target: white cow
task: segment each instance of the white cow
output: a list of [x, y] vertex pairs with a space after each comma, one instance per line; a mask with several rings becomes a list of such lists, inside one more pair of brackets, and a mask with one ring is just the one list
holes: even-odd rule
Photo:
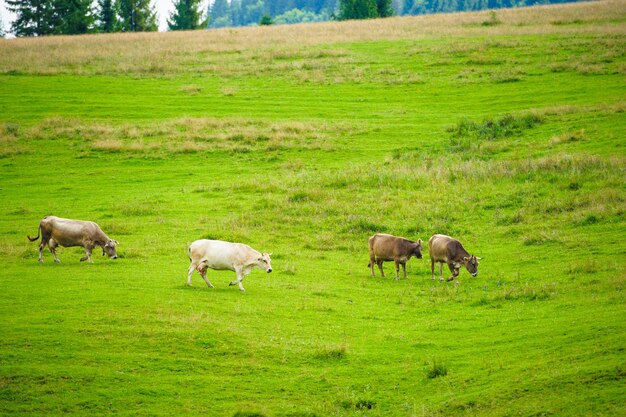
[[226, 242], [225, 241], [201, 239], [194, 242], [188, 247], [188, 253], [191, 263], [188, 270], [188, 274], [187, 285], [192, 286], [192, 275], [195, 269], [199, 272], [209, 288], [214, 288], [206, 276], [206, 272], [208, 268], [215, 270], [229, 270], [236, 272], [237, 280], [230, 282], [230, 286], [238, 284], [241, 291], [245, 291], [241, 281], [255, 268], [263, 269], [268, 273], [272, 272], [271, 261], [269, 254], [256, 251], [246, 244]]

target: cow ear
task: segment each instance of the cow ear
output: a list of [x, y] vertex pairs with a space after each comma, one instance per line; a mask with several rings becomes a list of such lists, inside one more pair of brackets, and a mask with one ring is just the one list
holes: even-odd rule
[[484, 258], [478, 257], [476, 257], [477, 260], [481, 260]]
[[112, 240], [116, 245], [120, 243], [116, 240]]
[[471, 259], [468, 257], [464, 257], [463, 260], [465, 262], [469, 261]]
[[421, 245], [422, 244], [422, 240], [420, 239], [419, 238], [417, 243]]

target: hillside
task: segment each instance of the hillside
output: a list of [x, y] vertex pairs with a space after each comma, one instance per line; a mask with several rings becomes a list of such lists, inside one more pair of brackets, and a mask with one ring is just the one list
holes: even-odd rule
[[[0, 415], [18, 415], [389, 416], [535, 415], [616, 416], [625, 415], [625, 213], [626, 1], [611, 0], [576, 4], [348, 22], [171, 33], [128, 34], [0, 40], [0, 258], [5, 270], [0, 276]], [[201, 237], [243, 242], [272, 256], [272, 274], [256, 270], [245, 281], [245, 294], [228, 285], [234, 273], [208, 271], [214, 288], [209, 290], [197, 273], [186, 287], [187, 245]], [[43, 215], [95, 220], [118, 244], [119, 260], [104, 258], [96, 248], [93, 265], [79, 262], [81, 248], [58, 249], [60, 265], [44, 250], [44, 264], [37, 263], [37, 244], [29, 241]], [[385, 263], [386, 278], [369, 276], [367, 238], [378, 231], [424, 240], [424, 257], [407, 262], [408, 279], [395, 280], [393, 263]], [[426, 240], [435, 232], [456, 236], [472, 254], [482, 257], [477, 278], [462, 269], [458, 285], [432, 279]]]

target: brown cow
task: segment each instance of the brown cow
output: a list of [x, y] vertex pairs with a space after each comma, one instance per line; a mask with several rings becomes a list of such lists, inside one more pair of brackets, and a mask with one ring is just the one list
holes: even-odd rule
[[406, 267], [406, 263], [413, 255], [417, 258], [422, 258], [422, 243], [421, 239], [415, 242], [409, 240], [401, 237], [397, 237], [387, 234], [377, 234], [369, 238], [369, 248], [370, 262], [368, 266], [371, 270], [372, 277], [375, 277], [374, 268], [374, 264], [377, 264], [381, 273], [382, 277], [385, 277], [383, 266], [383, 261], [395, 261], [396, 279], [399, 280], [399, 266], [402, 265], [405, 279], [407, 278]]
[[435, 262], [439, 262], [440, 281], [444, 280], [442, 273], [443, 262], [447, 263], [452, 274], [446, 281], [454, 280], [457, 285], [458, 283], [457, 277], [461, 266], [464, 265], [468, 271], [472, 276], [476, 276], [478, 272], [478, 260], [482, 259], [471, 255], [465, 250], [459, 241], [448, 236], [439, 234], [435, 234], [429, 240], [429, 253], [431, 260], [432, 279], [435, 280], [434, 269]]
[[42, 255], [43, 248], [47, 245], [52, 253], [55, 262], [60, 262], [56, 254], [55, 248], [59, 245], [65, 247], [80, 246], [84, 248], [86, 255], [80, 259], [81, 262], [87, 260], [91, 263], [91, 254], [93, 249], [98, 246], [102, 247], [103, 255], [108, 254], [112, 259], [117, 259], [116, 248], [117, 241], [109, 238], [96, 223], [89, 221], [73, 220], [61, 218], [54, 216], [46, 216], [41, 220], [38, 231], [38, 235], [33, 238], [27, 236], [30, 241], [36, 241], [41, 236], [41, 241], [39, 245], [39, 262], [43, 262]]

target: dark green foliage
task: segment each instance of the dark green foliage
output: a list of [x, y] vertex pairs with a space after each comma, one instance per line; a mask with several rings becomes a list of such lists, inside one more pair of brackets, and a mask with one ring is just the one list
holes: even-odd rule
[[9, 10], [17, 15], [16, 19], [12, 23], [11, 29], [16, 36], [38, 36], [54, 34], [54, 4], [53, 0], [7, 0], [8, 11]]
[[264, 26], [268, 26], [273, 24], [274, 23], [272, 18], [270, 15], [266, 14], [264, 14], [260, 20], [259, 23], [259, 25]]
[[119, 23], [118, 16], [119, 2], [116, 0], [99, 0], [98, 3], [99, 9], [96, 16], [97, 20], [97, 27], [100, 32], [108, 33], [115, 32], [119, 31]]
[[392, 0], [377, 0], [377, 11], [378, 17], [384, 18], [385, 17], [389, 17], [394, 15], [394, 11], [392, 5]]
[[57, 34], [80, 34], [92, 32], [94, 28], [94, 19], [90, 0], [7, 0], [8, 8], [18, 16], [12, 24], [12, 29], [16, 36], [39, 36]]
[[201, 25], [201, 14], [198, 9], [199, 5], [199, 0], [177, 0], [174, 5], [174, 11], [168, 20], [168, 26], [170, 30], [191, 30], [199, 28]]
[[376, 0], [340, 0], [340, 7], [339, 20], [362, 19], [377, 18], [378, 14], [377, 4]]
[[217, 28], [231, 26], [233, 25], [233, 22], [231, 14], [231, 6], [227, 0], [216, 0], [209, 6], [208, 15], [208, 27], [213, 28]]
[[55, 0], [55, 15], [57, 24], [54, 30], [54, 34], [82, 34], [94, 31], [94, 18], [91, 6], [91, 0]]
[[129, 32], [135, 32], [156, 31], [158, 27], [156, 19], [156, 13], [150, 4], [150, 0], [119, 0], [120, 26], [122, 31]]

